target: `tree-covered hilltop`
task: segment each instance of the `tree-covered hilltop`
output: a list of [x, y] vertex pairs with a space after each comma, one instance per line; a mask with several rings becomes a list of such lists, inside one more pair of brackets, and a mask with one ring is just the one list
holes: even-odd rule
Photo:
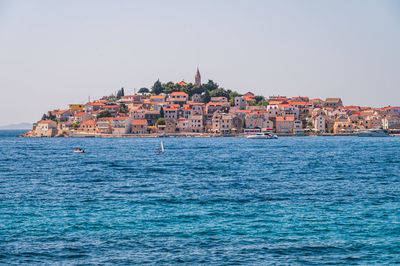
[[[207, 103], [210, 101], [211, 97], [226, 97], [230, 102], [233, 107], [234, 103], [234, 98], [243, 95], [235, 91], [225, 89], [221, 87], [216, 83], [212, 80], [208, 80], [208, 83], [203, 84], [199, 87], [196, 87], [193, 83], [189, 83], [186, 85], [181, 85], [178, 83], [169, 82], [165, 83], [161, 83], [158, 79], [151, 88], [150, 93], [154, 95], [165, 94], [169, 94], [173, 92], [186, 92], [191, 98], [195, 94], [199, 94], [202, 96], [201, 99], [202, 102]], [[256, 96], [256, 99], [258, 99], [263, 96]]]

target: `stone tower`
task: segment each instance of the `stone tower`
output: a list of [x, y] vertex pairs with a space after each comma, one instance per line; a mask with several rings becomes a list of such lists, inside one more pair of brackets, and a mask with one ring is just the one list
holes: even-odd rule
[[195, 75], [195, 85], [196, 87], [200, 87], [201, 85], [201, 77], [198, 67]]

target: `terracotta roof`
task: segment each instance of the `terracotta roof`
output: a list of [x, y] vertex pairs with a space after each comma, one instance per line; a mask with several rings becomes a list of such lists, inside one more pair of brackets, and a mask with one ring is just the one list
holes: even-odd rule
[[90, 102], [86, 104], [89, 104], [87, 105], [98, 106], [103, 106], [104, 104], [105, 103], [96, 102], [92, 102], [94, 103]]
[[127, 119], [130, 117], [114, 117], [113, 120], [120, 120]]
[[288, 104], [293, 105], [309, 105], [312, 103], [308, 102], [291, 102]]
[[137, 119], [139, 120], [132, 120], [131, 124], [134, 125], [147, 125], [147, 120], [141, 119]]
[[167, 96], [165, 95], [154, 95], [150, 96], [150, 99], [163, 99]]
[[97, 125], [97, 123], [93, 120], [89, 120], [87, 121], [82, 123], [81, 125]]
[[118, 105], [106, 105], [101, 108], [117, 108], [120, 106]]
[[112, 117], [101, 117], [103, 118], [99, 118], [98, 121], [104, 120], [103, 121], [115, 119]]
[[182, 81], [178, 83], [178, 85], [183, 86], [187, 86], [188, 84], [182, 80]]
[[280, 117], [276, 117], [276, 121], [293, 121], [296, 119], [292, 116], [285, 116], [287, 117], [278, 116]]
[[37, 123], [39, 123], [46, 124], [51, 123], [56, 121], [48, 120], [42, 120]]
[[188, 96], [188, 94], [184, 92], [173, 92], [169, 95], [174, 96]]
[[60, 114], [62, 114], [68, 111], [66, 110], [61, 110], [55, 113]]
[[86, 114], [85, 112], [81, 112], [79, 113], [78, 113], [74, 116], [77, 117], [81, 117]]

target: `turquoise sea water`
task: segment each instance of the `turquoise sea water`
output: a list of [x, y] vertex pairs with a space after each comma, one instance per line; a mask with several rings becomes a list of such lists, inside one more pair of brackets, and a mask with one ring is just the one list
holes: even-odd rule
[[[281, 138], [277, 140], [250, 140], [242, 138], [164, 138], [165, 155], [157, 155], [161, 139], [143, 139], [15, 138], [17, 131], [0, 131], [0, 264], [141, 264], [148, 263], [171, 264], [179, 263], [194, 264], [400, 264], [400, 138], [312, 137]], [[74, 147], [84, 147], [89, 153], [73, 154]]]

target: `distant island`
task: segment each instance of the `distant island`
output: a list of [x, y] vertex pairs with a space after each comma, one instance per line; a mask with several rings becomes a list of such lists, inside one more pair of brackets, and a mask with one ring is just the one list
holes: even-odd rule
[[400, 106], [390, 106], [379, 108], [373, 108], [364, 106], [344, 105], [341, 98], [311, 99], [306, 96], [293, 97], [279, 96], [272, 96], [266, 97], [248, 92], [243, 94], [221, 87], [212, 80], [202, 84], [199, 69], [196, 70], [194, 83], [187, 83], [183, 80], [177, 83], [171, 82], [161, 83], [158, 79], [150, 89], [143, 87], [131, 95], [126, 95], [123, 87], [117, 93], [84, 103], [72, 103], [65, 109], [49, 110], [38, 122], [34, 124], [32, 130], [21, 136], [30, 137], [146, 137], [157, 136], [241, 136], [258, 132], [273, 132], [279, 135], [334, 135], [353, 134], [361, 130], [376, 129], [380, 128], [395, 134], [400, 132]]
[[32, 129], [32, 123], [25, 123], [27, 122], [23, 123], [13, 124], [0, 126], [0, 130], [23, 130]]

